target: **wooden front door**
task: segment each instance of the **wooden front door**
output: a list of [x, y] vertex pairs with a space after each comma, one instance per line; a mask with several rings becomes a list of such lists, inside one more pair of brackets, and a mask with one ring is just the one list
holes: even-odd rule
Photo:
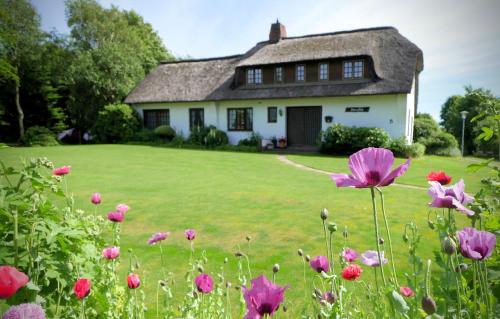
[[321, 120], [322, 114], [321, 106], [312, 106], [308, 107], [287, 107], [287, 133], [288, 145], [302, 145], [315, 146], [321, 130]]

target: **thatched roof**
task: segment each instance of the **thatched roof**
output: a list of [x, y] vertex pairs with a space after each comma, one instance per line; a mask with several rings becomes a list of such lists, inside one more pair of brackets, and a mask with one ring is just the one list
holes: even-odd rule
[[[276, 43], [260, 42], [245, 54], [220, 58], [168, 62], [162, 63], [156, 68], [130, 93], [124, 102], [133, 104], [138, 103], [188, 101], [205, 101], [305, 97], [366, 95], [379, 94], [410, 93], [413, 77], [423, 69], [423, 59], [421, 50], [392, 27], [376, 28], [285, 38]], [[233, 87], [235, 68], [249, 66], [347, 57], [368, 56], [372, 58], [377, 80], [354, 83], [329, 83], [313, 84], [309, 83], [274, 86], [260, 86], [252, 89]]]

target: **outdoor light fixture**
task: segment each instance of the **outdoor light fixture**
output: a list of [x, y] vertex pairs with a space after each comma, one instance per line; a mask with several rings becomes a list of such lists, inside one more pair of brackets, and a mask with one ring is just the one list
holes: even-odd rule
[[283, 111], [280, 107], [279, 112], [279, 116], [282, 117], [283, 115]]
[[464, 154], [464, 136], [465, 126], [465, 122], [467, 115], [470, 112], [466, 111], [462, 111], [460, 112], [462, 119], [462, 135], [461, 144], [462, 158]]

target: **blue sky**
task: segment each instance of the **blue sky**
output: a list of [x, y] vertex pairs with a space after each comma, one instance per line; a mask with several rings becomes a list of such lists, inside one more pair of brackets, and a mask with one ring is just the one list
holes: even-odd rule
[[[288, 35], [293, 36], [379, 26], [394, 26], [405, 36], [420, 47], [424, 53], [424, 69], [420, 77], [419, 111], [430, 113], [438, 119], [441, 106], [450, 95], [463, 93], [464, 85], [487, 88], [500, 97], [500, 0], [478, 0], [472, 1], [458, 0], [420, 0], [416, 1], [400, 0], [363, 0], [349, 1], [317, 0], [313, 1], [281, 0], [268, 1], [262, 0], [245, 1], [209, 0], [98, 0], [105, 8], [114, 5], [127, 10], [136, 10], [158, 32], [167, 47], [176, 55], [198, 58], [231, 55], [245, 52], [256, 43], [267, 39], [270, 25], [278, 18], [286, 26]], [[68, 33], [65, 14], [64, 0], [31, 0], [41, 16], [43, 29], [49, 31], [56, 30], [60, 33]]]

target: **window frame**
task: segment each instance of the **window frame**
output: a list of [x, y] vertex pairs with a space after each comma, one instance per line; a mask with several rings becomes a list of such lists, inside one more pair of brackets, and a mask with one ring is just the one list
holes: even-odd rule
[[[306, 65], [304, 64], [297, 64], [295, 70], [295, 81], [298, 82], [305, 82], [306, 80]], [[303, 79], [299, 79], [298, 77], [299, 73], [299, 71], [298, 71], [300, 67], [303, 67], [302, 78]]]
[[[276, 83], [283, 83], [283, 67], [281, 66], [276, 66], [275, 69], [275, 74], [274, 79]], [[279, 75], [280, 73], [280, 77], [278, 79], [278, 69], [280, 70]]]
[[[343, 65], [342, 72], [343, 79], [363, 79], [364, 77], [364, 60], [351, 60], [347, 61], [343, 61]], [[356, 76], [356, 63], [361, 63], [361, 72], [360, 76]], [[346, 71], [346, 65], [350, 65], [350, 72], [351, 76], [347, 77], [345, 76], [346, 74], [345, 69]]]
[[199, 111], [201, 111], [201, 119], [202, 123], [200, 127], [204, 127], [205, 125], [204, 108], [189, 108], [189, 129], [191, 130], [195, 127], [193, 121], [193, 113]]
[[[329, 79], [329, 63], [327, 62], [320, 62], [318, 65], [318, 77], [319, 81], [328, 81]], [[326, 78], [321, 78], [322, 72], [321, 68], [323, 65], [326, 66]]]
[[[263, 72], [262, 68], [255, 68], [253, 69], [254, 75], [253, 74], [254, 80], [254, 85], [259, 85], [263, 84]], [[259, 77], [256, 75], [259, 74]], [[259, 79], [259, 81], [256, 80]]]
[[[240, 108], [227, 108], [227, 131], [244, 132], [252, 132], [253, 130], [253, 108], [251, 107], [244, 107]], [[241, 128], [243, 129], [237, 128], [231, 128], [230, 115], [231, 111], [235, 111], [236, 112], [240, 110], [244, 110], [245, 118], [245, 127], [249, 122], [249, 127]], [[248, 111], [250, 111], [251, 117], [250, 116], [250, 121], [245, 117], [247, 117], [249, 113]]]
[[[267, 122], [270, 123], [277, 123], [278, 115], [278, 107], [276, 106], [271, 106], [267, 107]], [[274, 119], [271, 119], [271, 113], [272, 110], [275, 112], [274, 117], [275, 115]]]
[[[252, 68], [248, 68], [246, 71], [246, 83], [247, 85], [251, 85], [255, 84], [255, 76], [254, 69]], [[250, 74], [251, 76], [251, 82], [250, 79]]]
[[[166, 125], [170, 126], [170, 109], [144, 109], [143, 112], [143, 127], [147, 129], [153, 130], [157, 127], [161, 125]], [[148, 113], [150, 114], [154, 114], [156, 127], [152, 128], [151, 129], [147, 122], [148, 118]], [[165, 123], [159, 123], [159, 117], [158, 113], [160, 112], [165, 112], [165, 119], [166, 119]]]

